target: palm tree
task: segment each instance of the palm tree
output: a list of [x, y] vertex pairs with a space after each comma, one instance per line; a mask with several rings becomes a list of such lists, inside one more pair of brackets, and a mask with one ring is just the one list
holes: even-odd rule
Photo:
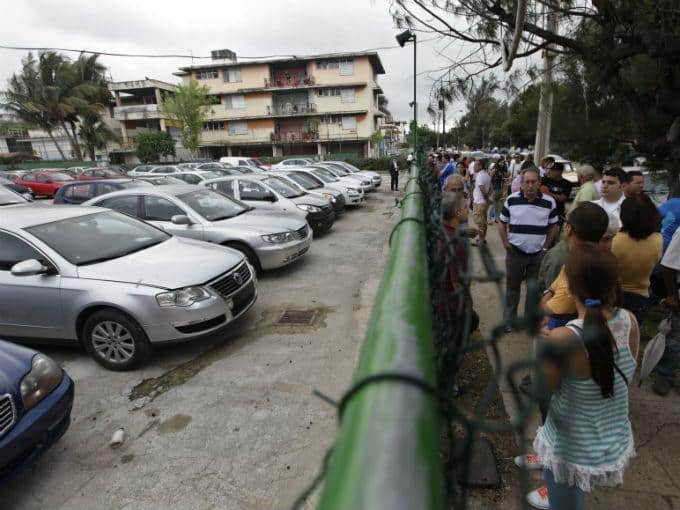
[[109, 126], [102, 122], [98, 116], [88, 115], [83, 118], [80, 124], [79, 134], [82, 142], [83, 148], [87, 153], [93, 162], [95, 159], [95, 153], [96, 149], [102, 149], [106, 148], [107, 142], [118, 142], [118, 136], [111, 130]]

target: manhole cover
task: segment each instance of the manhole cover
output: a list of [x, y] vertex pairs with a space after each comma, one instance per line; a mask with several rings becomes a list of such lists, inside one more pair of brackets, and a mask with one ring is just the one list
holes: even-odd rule
[[277, 324], [297, 324], [308, 325], [312, 323], [316, 315], [316, 310], [285, 310], [284, 312], [277, 322]]

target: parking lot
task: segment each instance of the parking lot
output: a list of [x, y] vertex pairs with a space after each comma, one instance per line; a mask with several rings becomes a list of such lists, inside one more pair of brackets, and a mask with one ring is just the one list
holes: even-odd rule
[[[312, 395], [313, 388], [337, 397], [350, 382], [384, 263], [387, 240], [396, 215], [394, 195], [384, 189], [369, 195], [363, 207], [346, 212], [335, 224], [329, 234], [314, 240], [310, 250], [301, 260], [285, 268], [263, 273], [258, 284], [258, 301], [248, 313], [222, 333], [197, 341], [158, 348], [146, 367], [130, 372], [110, 372], [98, 365], [83, 350], [40, 346], [40, 350], [57, 360], [76, 382], [71, 428], [62, 439], [31, 468], [4, 488], [2, 509], [99, 509], [210, 508], [233, 509], [287, 508], [299, 492], [312, 480], [336, 431], [336, 410]], [[113, 432], [124, 427], [126, 439], [119, 448], [108, 446]], [[301, 323], [279, 323], [282, 317]]]

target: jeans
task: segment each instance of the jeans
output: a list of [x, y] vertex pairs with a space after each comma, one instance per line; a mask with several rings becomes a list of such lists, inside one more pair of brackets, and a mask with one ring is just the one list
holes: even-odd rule
[[640, 325], [644, 319], [645, 311], [649, 306], [651, 301], [649, 298], [636, 293], [623, 292], [623, 308], [624, 308], [632, 312], [635, 316]]
[[564, 483], [556, 483], [550, 470], [545, 469], [543, 472], [545, 481], [548, 489], [548, 497], [551, 510], [584, 510], [584, 492], [576, 486], [570, 486]]
[[677, 367], [680, 354], [680, 312], [673, 311], [671, 315], [671, 330], [666, 336], [666, 344], [663, 356], [657, 365], [654, 370], [655, 373], [671, 381], [674, 381], [674, 372]]
[[391, 190], [392, 191], [397, 191], [398, 189], [398, 172], [390, 172], [391, 184], [390, 182]]
[[[527, 254], [514, 247], [510, 251], [506, 253], [506, 305], [504, 313], [505, 320], [516, 318], [519, 303], [522, 281], [536, 280], [539, 272], [541, 261], [544, 253], [540, 251], [534, 254]], [[528, 294], [525, 303], [525, 314], [528, 304]]]

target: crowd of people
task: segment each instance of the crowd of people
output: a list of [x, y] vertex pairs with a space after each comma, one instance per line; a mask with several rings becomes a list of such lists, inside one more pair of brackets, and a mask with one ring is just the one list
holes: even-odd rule
[[[622, 484], [624, 470], [635, 451], [628, 405], [628, 387], [634, 376], [640, 350], [640, 326], [652, 305], [663, 304], [671, 323], [663, 356], [653, 372], [652, 392], [665, 397], [673, 389], [680, 350], [680, 300], [677, 293], [680, 269], [680, 199], [670, 199], [658, 208], [644, 192], [643, 173], [613, 167], [603, 170], [586, 164], [578, 168], [578, 192], [572, 198], [573, 184], [563, 176], [565, 166], [548, 157], [535, 164], [531, 156], [493, 159], [478, 159], [445, 153], [429, 155], [426, 164], [442, 193], [442, 218], [455, 260], [448, 261], [446, 285], [458, 314], [462, 311], [459, 295], [455, 293], [464, 272], [470, 267], [468, 246], [486, 245], [489, 225], [495, 224], [505, 253], [506, 287], [504, 318], [507, 332], [520, 327], [523, 318], [517, 316], [522, 282], [534, 282], [542, 294], [541, 310], [544, 317], [532, 356], [539, 356], [541, 372], [524, 380], [520, 389], [537, 397], [543, 424], [537, 431], [533, 453], [514, 459], [521, 469], [543, 469], [545, 485], [527, 495], [528, 502], [536, 508], [577, 510], [584, 508], [584, 494], [596, 487]], [[475, 227], [467, 225], [469, 211]]]

